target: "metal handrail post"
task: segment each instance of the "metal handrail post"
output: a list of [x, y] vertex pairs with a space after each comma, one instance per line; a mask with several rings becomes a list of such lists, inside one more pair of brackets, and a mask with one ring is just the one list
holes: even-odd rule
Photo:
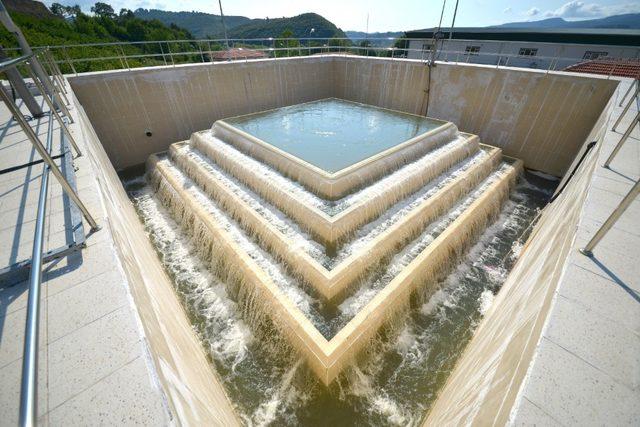
[[621, 148], [629, 137], [634, 128], [638, 123], [640, 119], [640, 110], [638, 112], [633, 120], [616, 146], [606, 161], [603, 166], [609, 168], [610, 164]]
[[[39, 104], [35, 99], [25, 82], [20, 73], [16, 67], [7, 67], [4, 71], [11, 87], [16, 91], [18, 95], [23, 101], [29, 111], [34, 118], [38, 118], [44, 116], [44, 112]], [[0, 60], [4, 62], [9, 59], [2, 46], [0, 46]], [[6, 88], [2, 87], [0, 89], [4, 90]]]
[[[52, 99], [55, 103], [62, 111], [63, 113], [69, 120], [72, 124], [74, 122], [72, 117], [68, 109], [62, 99], [60, 95], [46, 75], [45, 76], [44, 82], [41, 78], [40, 80], [44, 87], [51, 95]], [[30, 66], [37, 72], [37, 69], [42, 67], [35, 56], [28, 60]]]
[[[38, 356], [40, 295], [42, 276], [42, 261], [48, 190], [49, 165], [45, 164], [43, 169], [37, 211], [36, 222], [30, 270], [27, 310], [23, 356], [20, 402], [20, 426], [35, 426], [37, 421]], [[53, 135], [53, 121], [50, 113], [47, 135], [47, 151], [51, 151]]]
[[31, 68], [27, 66], [27, 71], [30, 76], [33, 80], [36, 85], [43, 95], [45, 101], [58, 122], [65, 133], [77, 155], [78, 156], [83, 156], [68, 128], [59, 114], [50, 98], [43, 92], [44, 89], [41, 83], [36, 79], [34, 74]]
[[[71, 105], [66, 95], [62, 90], [62, 86], [58, 80], [54, 70], [53, 70], [45, 55], [43, 64], [47, 64], [47, 66], [43, 66], [45, 73], [49, 70], [52, 84], [54, 89], [64, 100], [66, 106]], [[47, 69], [48, 66], [48, 70]]]
[[584, 248], [580, 249], [581, 253], [589, 257], [593, 256], [593, 250], [595, 247], [611, 228], [625, 211], [640, 192], [640, 181], [637, 181], [632, 188], [623, 199], [619, 205], [604, 223]]
[[27, 136], [31, 141], [45, 163], [49, 165], [53, 173], [65, 192], [73, 202], [77, 205], [93, 231], [98, 231], [100, 227], [89, 212], [86, 207], [77, 194], [73, 189], [53, 160], [40, 141], [38, 137], [29, 125], [18, 108], [13, 102], [11, 98], [6, 95], [3, 91], [0, 91], [0, 96], [7, 106]]
[[56, 61], [54, 56], [49, 48], [47, 48], [44, 52], [44, 53], [48, 58], [50, 63], [55, 69], [57, 75], [59, 79], [62, 84], [62, 89], [63, 89], [65, 93], [67, 93], [66, 86], [63, 74], [62, 74], [61, 70]]
[[67, 104], [69, 104], [68, 99], [66, 96], [66, 91], [64, 82], [61, 75], [60, 75], [51, 58], [48, 54], [50, 52], [46, 49], [42, 54], [44, 62], [46, 62], [50, 71], [51, 71], [51, 76], [55, 83], [56, 82], [59, 90], [64, 97]]
[[623, 104], [626, 98], [631, 92], [634, 86], [640, 86], [640, 81], [636, 78], [630, 85], [629, 87], [622, 98], [618, 106], [621, 107]]
[[63, 46], [63, 52], [65, 57], [66, 57], [68, 65], [69, 65], [73, 73], [74, 73], [77, 77], [78, 73], [73, 64], [73, 62], [70, 57], [65, 46]]
[[[15, 24], [3, 3], [0, 0], [0, 22], [10, 33], [14, 35], [24, 55], [29, 55], [33, 54], [33, 50], [27, 41], [19, 27]], [[35, 72], [39, 77], [44, 78], [46, 75], [43, 69], [39, 63], [36, 63]], [[51, 90], [51, 86], [45, 85], [47, 90]]]
[[616, 121], [612, 128], [613, 131], [615, 131], [617, 127], [620, 123], [625, 115], [633, 104], [634, 100], [636, 100], [638, 96], [640, 93], [640, 85], [638, 85], [634, 94], [629, 100], [622, 112]]

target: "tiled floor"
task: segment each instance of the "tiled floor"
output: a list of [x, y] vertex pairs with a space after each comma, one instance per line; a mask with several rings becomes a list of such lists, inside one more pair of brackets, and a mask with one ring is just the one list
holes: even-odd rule
[[[595, 249], [593, 258], [588, 258], [579, 252], [618, 205], [640, 175], [640, 131], [637, 126], [612, 164], [610, 170], [601, 167], [637, 111], [637, 103], [623, 120], [617, 132], [607, 132], [571, 252], [539, 345], [521, 392], [521, 397], [512, 417], [514, 424], [539, 425], [640, 425], [640, 274], [640, 199], [636, 199]], [[609, 130], [623, 108], [616, 108], [609, 122]], [[619, 96], [623, 95], [627, 85], [619, 89]]]
[[[38, 414], [40, 423], [55, 425], [141, 424], [154, 425], [167, 424], [170, 417], [148, 356], [147, 344], [110, 236], [93, 173], [86, 158], [80, 157], [75, 161], [78, 192], [90, 211], [104, 228], [100, 231], [87, 237], [86, 249], [46, 265], [42, 287], [40, 325]], [[30, 257], [42, 168], [40, 164], [0, 175], [0, 243], [0, 268]], [[17, 425], [28, 284], [24, 282], [0, 291], [0, 425]], [[0, 109], [0, 170], [40, 158], [3, 105]], [[51, 174], [50, 183], [45, 249], [50, 250], [70, 241], [65, 228], [70, 222], [63, 205], [62, 189]], [[47, 117], [30, 123], [45, 142], [48, 121]], [[60, 130], [55, 124], [53, 155], [60, 153]], [[70, 128], [82, 149], [83, 143], [82, 130], [74, 123]], [[85, 222], [86, 233], [90, 229]]]

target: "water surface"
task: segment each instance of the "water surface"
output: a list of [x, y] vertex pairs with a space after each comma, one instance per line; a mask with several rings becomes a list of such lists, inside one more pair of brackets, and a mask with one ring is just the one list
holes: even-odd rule
[[330, 173], [336, 172], [440, 126], [443, 122], [419, 116], [379, 108], [363, 104], [331, 98], [223, 120], [241, 130]]

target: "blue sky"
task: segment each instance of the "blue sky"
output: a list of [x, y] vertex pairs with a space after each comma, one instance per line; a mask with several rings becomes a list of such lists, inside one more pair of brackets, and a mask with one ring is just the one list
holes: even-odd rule
[[[223, 0], [223, 10], [226, 15], [240, 15], [255, 18], [291, 16], [306, 12], [316, 12], [330, 20], [344, 30], [358, 30], [363, 32], [366, 28], [367, 14], [369, 14], [369, 31], [398, 31], [437, 26], [442, 6], [442, 0], [250, 0]], [[618, 0], [574, 1], [560, 0], [459, 0], [458, 14], [456, 20], [456, 26], [484, 26], [517, 21], [537, 20], [552, 17], [562, 17], [568, 20], [590, 19], [623, 13], [640, 12], [640, 0]], [[218, 0], [194, 0], [190, 1], [164, 0], [102, 0], [113, 6], [116, 11], [123, 7], [134, 9], [141, 7], [175, 11], [194, 10], [218, 14]], [[446, 0], [446, 5], [443, 26], [450, 26], [456, 0]], [[79, 4], [87, 13], [95, 0], [57, 0], [63, 4]], [[49, 6], [53, 1], [45, 1]]]

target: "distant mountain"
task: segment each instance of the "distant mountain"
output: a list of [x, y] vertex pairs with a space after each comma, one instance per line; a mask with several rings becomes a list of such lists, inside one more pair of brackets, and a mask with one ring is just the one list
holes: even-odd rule
[[[242, 16], [225, 16], [225, 23], [229, 38], [261, 38], [278, 37], [285, 30], [291, 30], [295, 38], [314, 37], [320, 38], [347, 37], [344, 33], [332, 23], [320, 15], [313, 13], [307, 13], [293, 17], [254, 19]], [[167, 25], [174, 24], [189, 31], [197, 38], [214, 37], [219, 38], [225, 36], [220, 16], [201, 12], [171, 12], [154, 9], [145, 9], [139, 8], [133, 12], [136, 17], [146, 20], [156, 19]]]
[[564, 28], [587, 29], [596, 29], [600, 28], [607, 29], [640, 29], [640, 12], [633, 14], [626, 14], [616, 15], [598, 19], [575, 21], [567, 21], [561, 18], [552, 18], [535, 21], [507, 23], [500, 25], [490, 27], [493, 28]]
[[260, 38], [277, 37], [282, 34], [285, 30], [290, 30], [295, 38], [305, 38], [310, 37], [324, 39], [328, 39], [334, 37], [346, 38], [345, 33], [331, 22], [319, 15], [314, 13], [307, 13], [296, 16], [287, 18], [277, 18], [255, 19], [249, 22], [235, 27], [228, 31], [230, 38]]
[[[404, 32], [378, 32], [368, 33], [357, 31], [345, 31], [346, 35], [351, 39], [354, 44], [358, 44], [363, 40], [361, 39], [367, 38], [373, 47], [391, 47], [396, 39], [404, 34]], [[371, 40], [373, 39], [385, 39], [383, 40]]]
[[[149, 20], [157, 19], [166, 25], [174, 24], [180, 27], [188, 30], [197, 38], [205, 38], [209, 36], [214, 36], [223, 35], [223, 29], [221, 17], [217, 15], [194, 11], [190, 12], [185, 11], [179, 12], [174, 12], [155, 9], [146, 9], [140, 8], [134, 11], [134, 15], [140, 19]], [[225, 24], [228, 30], [242, 24], [250, 22], [250, 18], [242, 16], [225, 16]]]

